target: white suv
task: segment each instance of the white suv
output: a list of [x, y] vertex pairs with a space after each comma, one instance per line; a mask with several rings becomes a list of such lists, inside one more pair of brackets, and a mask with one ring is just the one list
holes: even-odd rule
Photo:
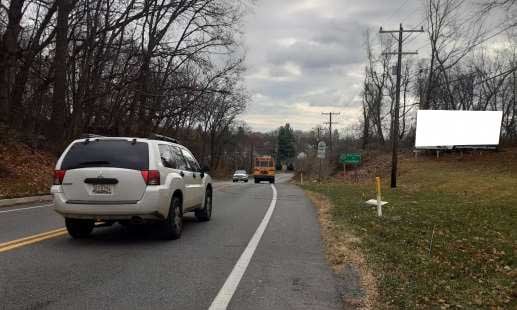
[[192, 153], [173, 139], [162, 136], [156, 138], [150, 139], [116, 137], [97, 137], [75, 140], [66, 149], [57, 162], [54, 175], [54, 184], [50, 190], [54, 196], [55, 211], [64, 216], [67, 230], [72, 237], [79, 238], [89, 236], [96, 222], [131, 224], [155, 222], [166, 239], [178, 239], [181, 235], [183, 213], [193, 211], [199, 221], [209, 221], [212, 213], [212, 181], [206, 169], [202, 170]]

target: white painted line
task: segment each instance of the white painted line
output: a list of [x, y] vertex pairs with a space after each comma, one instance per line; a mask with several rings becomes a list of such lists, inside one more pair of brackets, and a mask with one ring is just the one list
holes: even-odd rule
[[32, 209], [43, 208], [53, 206], [53, 204], [46, 204], [48, 205], [43, 205], [30, 207], [14, 209], [2, 211], [0, 211], [0, 214], [5, 213], [7, 213], [21, 211]]
[[244, 251], [241, 255], [227, 279], [209, 308], [209, 310], [225, 310], [228, 306], [245, 272], [261, 239], [264, 232], [271, 218], [276, 206], [277, 196], [277, 192], [275, 186], [271, 184], [271, 187], [273, 191], [273, 197], [269, 207], [265, 215]]

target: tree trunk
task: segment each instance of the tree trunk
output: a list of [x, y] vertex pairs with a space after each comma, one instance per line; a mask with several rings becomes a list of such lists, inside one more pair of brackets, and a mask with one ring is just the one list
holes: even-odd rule
[[51, 118], [49, 132], [49, 136], [58, 147], [63, 142], [65, 125], [66, 103], [66, 90], [67, 86], [66, 79], [68, 44], [68, 40], [67, 36], [68, 32], [68, 17], [72, 7], [71, 0], [58, 0], [58, 9], [56, 31], [56, 44], [54, 62], [54, 83]]
[[18, 45], [18, 37], [21, 30], [20, 24], [23, 14], [22, 9], [23, 11], [24, 0], [11, 0], [11, 1], [8, 11], [8, 24], [5, 32], [0, 41], [0, 132], [3, 127], [7, 127], [9, 120], [9, 111], [10, 105], [9, 98], [9, 94], [17, 61]]
[[365, 150], [368, 144], [369, 140], [369, 128], [370, 124], [369, 117], [369, 112], [367, 107], [367, 103], [363, 102], [363, 130], [362, 145], [362, 149]]

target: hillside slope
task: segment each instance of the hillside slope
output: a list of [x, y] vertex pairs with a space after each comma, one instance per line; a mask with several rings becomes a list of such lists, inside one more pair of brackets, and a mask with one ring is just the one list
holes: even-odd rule
[[0, 199], [12, 198], [30, 196], [43, 194], [47, 194], [51, 185], [53, 171], [56, 159], [54, 155], [48, 152], [39, 150], [33, 150], [23, 144], [0, 144]]

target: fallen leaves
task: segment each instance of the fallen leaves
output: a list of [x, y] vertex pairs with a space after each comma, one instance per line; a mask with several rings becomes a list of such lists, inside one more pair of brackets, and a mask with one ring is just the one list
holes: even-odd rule
[[22, 144], [0, 144], [0, 199], [29, 196], [44, 194], [48, 193], [51, 185], [53, 170], [56, 159], [51, 153], [32, 149]]

